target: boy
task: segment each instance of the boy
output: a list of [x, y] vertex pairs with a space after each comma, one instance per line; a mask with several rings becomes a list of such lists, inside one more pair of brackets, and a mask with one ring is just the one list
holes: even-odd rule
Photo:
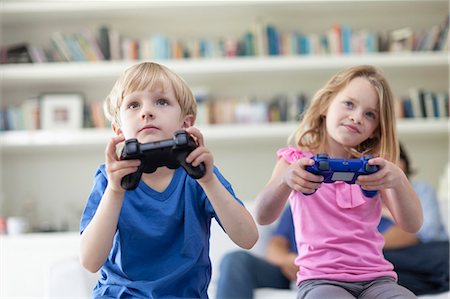
[[[159, 64], [146, 62], [131, 67], [119, 78], [105, 102], [105, 113], [112, 123], [112, 128], [117, 136], [111, 139], [105, 150], [105, 164], [100, 166], [96, 174], [94, 184], [81, 220], [81, 263], [88, 271], [95, 272], [101, 268], [101, 278], [93, 291], [93, 297], [182, 298], [206, 298], [211, 275], [211, 265], [209, 257], [210, 220], [215, 217], [229, 236], [239, 247], [250, 249], [258, 239], [257, 229], [252, 217], [235, 195], [229, 182], [225, 180], [213, 163], [213, 154], [205, 147], [202, 133], [194, 127], [196, 112], [195, 98], [184, 80], [167, 68]], [[160, 167], [153, 173], [144, 173], [137, 189], [125, 192], [121, 185], [121, 179], [126, 175], [136, 171], [140, 160], [120, 160], [115, 147], [126, 139], [137, 138], [140, 143], [144, 143], [172, 138], [174, 132], [184, 128], [198, 142], [198, 147], [187, 156], [186, 161], [194, 166], [204, 163], [206, 171], [202, 178], [195, 180], [188, 176], [184, 168], [172, 169]]]

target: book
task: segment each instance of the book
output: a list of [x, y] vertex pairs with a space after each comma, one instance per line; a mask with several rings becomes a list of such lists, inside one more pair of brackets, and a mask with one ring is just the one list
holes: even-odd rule
[[64, 61], [69, 62], [74, 61], [72, 54], [67, 45], [65, 39], [65, 37], [63, 33], [59, 31], [56, 31], [51, 34], [51, 40], [53, 48], [54, 48], [59, 55], [60, 58]]
[[24, 127], [25, 130], [36, 130], [40, 128], [40, 101], [39, 97], [30, 97], [23, 101], [21, 105], [21, 107], [23, 115]]
[[411, 108], [413, 117], [418, 118], [424, 117], [424, 113], [422, 96], [423, 94], [421, 90], [417, 88], [410, 88], [409, 91], [409, 96], [411, 103]]
[[425, 115], [423, 115], [427, 118], [433, 118], [438, 117], [439, 113], [435, 108], [438, 105], [434, 105], [436, 100], [433, 93], [430, 91], [424, 91], [423, 94], [423, 99]]
[[19, 43], [21, 44], [17, 44], [6, 46], [7, 47], [2, 47], [2, 49], [0, 57], [0, 62], [3, 64], [27, 63], [31, 63], [33, 62], [32, 58], [30, 54], [29, 44], [27, 43]]
[[438, 114], [440, 118], [446, 118], [450, 116], [449, 105], [449, 95], [443, 92], [439, 92], [437, 93], [436, 94], [436, 103]]
[[110, 40], [111, 34], [110, 36], [109, 28], [106, 26], [101, 26], [99, 30], [99, 35], [98, 46], [105, 60], [111, 60], [111, 44]]

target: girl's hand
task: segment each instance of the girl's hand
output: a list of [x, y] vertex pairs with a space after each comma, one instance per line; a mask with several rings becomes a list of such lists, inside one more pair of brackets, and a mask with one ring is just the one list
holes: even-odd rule
[[209, 149], [205, 147], [204, 140], [203, 136], [199, 129], [192, 127], [188, 127], [186, 130], [187, 133], [193, 136], [197, 143], [198, 147], [193, 151], [186, 157], [186, 162], [192, 164], [195, 168], [203, 162], [205, 165], [205, 175], [197, 181], [202, 182], [206, 182], [210, 180], [214, 175], [213, 171], [214, 161], [213, 156]]
[[282, 179], [284, 183], [288, 185], [292, 190], [300, 192], [307, 194], [315, 192], [320, 186], [323, 180], [323, 176], [313, 174], [305, 170], [305, 167], [314, 165], [314, 160], [307, 158], [301, 158], [295, 162], [290, 165], [285, 172]]
[[403, 171], [400, 167], [393, 163], [380, 157], [376, 157], [378, 158], [373, 158], [368, 161], [369, 165], [376, 165], [379, 167], [379, 171], [375, 173], [368, 175], [360, 175], [357, 180], [356, 183], [362, 186], [363, 190], [379, 190], [384, 189], [393, 188], [399, 185], [403, 180], [405, 175]]
[[140, 166], [141, 161], [136, 159], [132, 160], [120, 160], [120, 158], [116, 152], [116, 146], [125, 140], [123, 136], [119, 136], [117, 137], [113, 137], [108, 143], [105, 152], [105, 162], [106, 170], [108, 178], [108, 186], [112, 191], [119, 192], [125, 192], [121, 185], [121, 181], [124, 176], [137, 171], [139, 164]]

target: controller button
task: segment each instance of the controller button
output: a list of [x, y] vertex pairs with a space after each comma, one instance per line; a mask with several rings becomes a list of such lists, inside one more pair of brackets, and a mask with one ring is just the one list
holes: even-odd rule
[[318, 161], [318, 169], [322, 171], [326, 171], [329, 170], [329, 162], [327, 161]]

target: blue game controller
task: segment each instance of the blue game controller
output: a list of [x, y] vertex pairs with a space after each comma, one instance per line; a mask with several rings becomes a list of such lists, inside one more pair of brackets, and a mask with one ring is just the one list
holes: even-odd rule
[[[372, 174], [378, 171], [379, 167], [376, 165], [369, 165], [368, 162], [374, 156], [370, 155], [365, 155], [358, 159], [347, 159], [331, 158], [325, 153], [319, 153], [312, 157], [315, 163], [311, 166], [306, 166], [306, 170], [314, 174], [323, 176], [324, 178], [323, 183], [332, 183], [338, 181], [343, 181], [349, 184], [354, 184], [359, 175], [365, 175]], [[373, 197], [377, 195], [378, 191], [376, 190], [365, 190], [361, 188], [363, 194], [367, 197]], [[314, 193], [315, 192], [304, 194], [306, 195], [310, 195]]]

